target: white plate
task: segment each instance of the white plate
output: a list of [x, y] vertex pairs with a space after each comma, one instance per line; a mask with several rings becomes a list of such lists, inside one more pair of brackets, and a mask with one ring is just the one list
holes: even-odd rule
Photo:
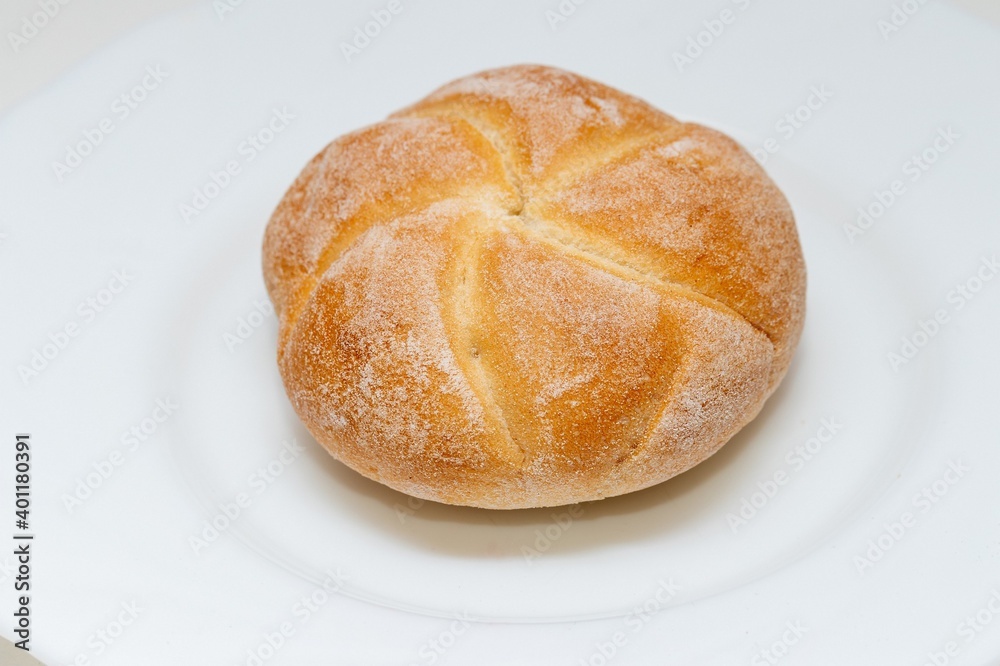
[[[546, 14], [560, 4], [408, 3], [351, 63], [338, 48], [381, 7], [342, 7], [302, 0], [294, 3], [243, 3], [220, 19], [210, 4], [155, 23], [97, 55], [42, 95], [0, 119], [0, 272], [4, 326], [0, 425], [7, 434], [29, 430], [34, 438], [35, 653], [53, 665], [82, 658], [108, 664], [245, 663], [271, 652], [266, 664], [398, 663], [769, 663], [764, 650], [783, 664], [922, 663], [951, 649], [950, 663], [980, 664], [1000, 653], [1000, 613], [988, 605], [1000, 583], [1000, 458], [996, 412], [1000, 280], [974, 283], [983, 260], [1000, 250], [996, 221], [1000, 45], [994, 31], [938, 4], [925, 4], [886, 40], [877, 27], [894, 10], [865, 3], [724, 3], [735, 19], [681, 72], [671, 58], [723, 10], [678, 4], [585, 3], [552, 30]], [[727, 130], [752, 149], [776, 138], [781, 149], [765, 164], [795, 208], [809, 271], [808, 316], [803, 340], [788, 376], [757, 419], [706, 463], [653, 489], [572, 509], [493, 512], [417, 502], [365, 479], [332, 460], [307, 434], [288, 405], [274, 363], [276, 321], [265, 307], [259, 241], [272, 209], [305, 161], [331, 138], [388, 114], [456, 75], [523, 60], [561, 65], [633, 92], [678, 115]], [[906, 189], [853, 244], [843, 229], [899, 178]], [[52, 167], [108, 117], [114, 127], [62, 181]], [[915, 181], [904, 164], [950, 126], [959, 138]], [[791, 135], [776, 124], [823, 86], [833, 92]], [[276, 111], [295, 117], [259, 152], [241, 143], [268, 125]], [[915, 357], [895, 369], [888, 359], [905, 337], [922, 342]], [[179, 207], [209, 186], [208, 206], [187, 225]], [[938, 309], [949, 319], [924, 341], [917, 333]], [[233, 160], [240, 170], [214, 192], [211, 178]], [[114, 102], [122, 93], [144, 97], [125, 117]], [[316, 592], [331, 571], [342, 578], [337, 595]], [[142, 608], [135, 623], [115, 625], [129, 603]], [[970, 641], [960, 623], [982, 611]], [[969, 300], [955, 296], [959, 283], [978, 288]], [[35, 352], [50, 356], [23, 379]], [[12, 492], [1, 486], [0, 511], [8, 511]], [[323, 600], [306, 615], [302, 598]], [[285, 624], [293, 631], [269, 648]], [[118, 294], [117, 270], [129, 282]]]
[[[380, 604], [446, 617], [459, 609], [475, 618], [518, 622], [559, 621], [626, 614], [651, 581], [683, 570], [687, 602], [742, 586], [805, 555], [857, 518], [885, 491], [909, 456], [933, 393], [929, 385], [898, 388], [896, 375], [885, 362], [881, 327], [888, 317], [905, 317], [907, 274], [890, 272], [880, 254], [860, 255], [845, 273], [841, 246], [829, 241], [840, 232], [831, 213], [848, 207], [828, 197], [801, 166], [773, 161], [772, 171], [795, 206], [808, 260], [810, 283], [808, 324], [793, 369], [761, 415], [718, 454], [686, 474], [649, 490], [568, 509], [497, 512], [418, 502], [360, 476], [330, 458], [301, 425], [287, 402], [274, 361], [276, 323], [263, 295], [259, 247], [242, 243], [185, 270], [197, 279], [175, 316], [176, 376], [170, 380], [189, 406], [178, 414], [172, 446], [186, 478], [213, 517], [243, 492], [249, 511], [226, 528], [256, 552], [310, 581], [321, 582], [331, 557], [357, 578], [342, 591]], [[241, 315], [246, 323], [237, 332], [229, 304], [255, 304]], [[294, 439], [305, 450], [282, 446]], [[581, 586], [579, 581], [597, 579], [601, 584]], [[219, 335], [233, 328], [227, 341]]]

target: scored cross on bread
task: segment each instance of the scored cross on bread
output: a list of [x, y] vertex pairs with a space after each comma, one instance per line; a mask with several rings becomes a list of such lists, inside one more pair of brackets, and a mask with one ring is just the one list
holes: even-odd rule
[[805, 269], [792, 212], [780, 191], [744, 149], [717, 131], [673, 119], [645, 102], [575, 74], [539, 65], [491, 70], [448, 84], [412, 107], [332, 142], [308, 164], [278, 206], [267, 229], [264, 247], [264, 279], [280, 317], [278, 363], [290, 400], [309, 430], [335, 457], [370, 478], [423, 499], [490, 508], [554, 506], [618, 495], [659, 483], [706, 459], [755, 416], [785, 374], [801, 332], [805, 306]]

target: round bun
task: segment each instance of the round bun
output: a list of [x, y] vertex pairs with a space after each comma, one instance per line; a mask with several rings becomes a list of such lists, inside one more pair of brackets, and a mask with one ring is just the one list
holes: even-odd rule
[[792, 212], [784, 196], [746, 151], [720, 132], [676, 120], [640, 100], [567, 71], [540, 66], [518, 66], [488, 71], [452, 82], [387, 120], [336, 139], [306, 165], [277, 208], [266, 231], [263, 265], [267, 288], [280, 317], [278, 364], [291, 403], [313, 436], [338, 459], [369, 478], [414, 496], [445, 503], [500, 509], [562, 505], [627, 493], [664, 481], [708, 458], [757, 414], [788, 368], [804, 322], [805, 270]]

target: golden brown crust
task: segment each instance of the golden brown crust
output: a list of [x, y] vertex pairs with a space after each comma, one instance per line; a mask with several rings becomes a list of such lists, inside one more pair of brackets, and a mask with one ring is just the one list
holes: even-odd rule
[[280, 204], [267, 230], [263, 255], [266, 284], [280, 316], [279, 365], [292, 404], [311, 432], [333, 455], [366, 476], [418, 497], [450, 503], [503, 509], [565, 504], [621, 494], [663, 481], [706, 459], [756, 414], [788, 368], [804, 319], [805, 270], [791, 209], [780, 192], [744, 150], [719, 132], [675, 120], [641, 101], [569, 72], [538, 66], [520, 66], [485, 72], [449, 84], [391, 119], [336, 140], [309, 163]]

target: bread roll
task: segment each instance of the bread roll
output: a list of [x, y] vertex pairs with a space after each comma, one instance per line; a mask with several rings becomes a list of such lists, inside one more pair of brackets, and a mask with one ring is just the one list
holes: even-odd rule
[[337, 459], [369, 478], [416, 497], [452, 504], [501, 509], [562, 505], [619, 495], [660, 483], [708, 458], [757, 414], [788, 368], [804, 319], [805, 267], [791, 209], [780, 191], [744, 149], [718, 131], [679, 121], [636, 98], [569, 72], [542, 66], [517, 66], [483, 72], [451, 83], [388, 119], [334, 140], [308, 163], [279, 204], [266, 230], [263, 257], [266, 285], [280, 318], [278, 365], [291, 403], [310, 432]]

